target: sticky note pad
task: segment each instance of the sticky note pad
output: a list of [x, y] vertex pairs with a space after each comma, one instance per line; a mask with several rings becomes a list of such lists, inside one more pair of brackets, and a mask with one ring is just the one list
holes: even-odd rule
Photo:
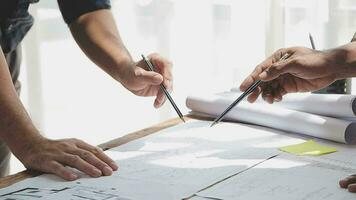
[[304, 142], [299, 144], [286, 146], [284, 147], [279, 148], [279, 150], [293, 154], [303, 156], [318, 156], [335, 152], [338, 150], [334, 148], [321, 145], [311, 140]]

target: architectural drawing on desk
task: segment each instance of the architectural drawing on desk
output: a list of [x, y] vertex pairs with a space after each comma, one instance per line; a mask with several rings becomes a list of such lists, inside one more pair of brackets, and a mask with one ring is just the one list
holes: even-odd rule
[[46, 196], [70, 189], [67, 187], [60, 189], [42, 189], [34, 187], [27, 187], [29, 188], [25, 188], [15, 191], [5, 194], [0, 195], [0, 199], [8, 200], [17, 199], [21, 200], [24, 199], [40, 199]]
[[60, 199], [83, 200], [129, 200], [131, 199], [120, 197], [115, 188], [111, 189], [100, 189], [92, 187], [82, 186], [73, 186], [71, 187], [63, 187], [58, 189], [52, 188], [42, 188], [30, 187], [21, 189], [5, 194], [0, 195], [0, 200], [32, 200], [39, 199], [37, 200], [51, 199], [55, 200], [56, 199]]

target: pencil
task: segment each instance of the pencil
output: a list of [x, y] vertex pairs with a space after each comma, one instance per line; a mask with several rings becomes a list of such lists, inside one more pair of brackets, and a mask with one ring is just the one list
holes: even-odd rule
[[[160, 84], [160, 88], [164, 93], [167, 98], [170, 102], [173, 107], [180, 118], [185, 124], [185, 122], [184, 117], [179, 109], [175, 103], [173, 99], [163, 84], [164, 83]], [[150, 71], [155, 71], [155, 68], [153, 64], [143, 55], [141, 55], [143, 59]]]
[[[219, 115], [213, 122], [210, 127], [212, 127], [216, 124], [220, 122], [225, 116], [228, 112], [229, 112], [242, 100], [248, 95], [254, 91], [258, 86], [262, 84], [262, 82], [260, 79], [253, 84], [244, 92], [226, 109], [225, 108], [224, 112]], [[287, 59], [289, 56], [289, 54], [287, 53], [280, 58], [280, 61]]]
[[314, 41], [312, 36], [310, 32], [309, 34], [309, 38], [311, 45], [312, 49], [315, 50], [316, 49]]

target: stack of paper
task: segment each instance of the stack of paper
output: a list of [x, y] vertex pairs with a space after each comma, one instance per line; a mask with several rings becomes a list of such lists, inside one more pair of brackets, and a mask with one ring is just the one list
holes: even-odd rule
[[[290, 132], [298, 133], [348, 144], [356, 144], [356, 121], [348, 120], [340, 118], [336, 118], [320, 115], [325, 113], [331, 116], [348, 117], [353, 116], [354, 97], [331, 98], [327, 95], [325, 99], [322, 95], [317, 98], [313, 96], [309, 98], [315, 100], [301, 100], [295, 101], [289, 100], [287, 104], [270, 105], [264, 102], [259, 102], [252, 104], [245, 101], [242, 102], [229, 112], [226, 118], [232, 120], [270, 127]], [[195, 112], [208, 114], [213, 116], [217, 116], [225, 110], [241, 93], [229, 92], [212, 95], [196, 95], [188, 97], [186, 103], [188, 108]], [[314, 99], [322, 99], [324, 100], [319, 102]], [[319, 113], [314, 115], [310, 112]], [[299, 110], [292, 110], [297, 107]], [[330, 107], [329, 102], [333, 102]]]

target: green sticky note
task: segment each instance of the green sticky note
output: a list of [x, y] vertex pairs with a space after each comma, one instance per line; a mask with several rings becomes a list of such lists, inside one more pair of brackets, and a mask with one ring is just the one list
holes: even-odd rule
[[279, 148], [279, 150], [290, 153], [295, 155], [304, 156], [318, 156], [335, 152], [337, 151], [337, 149], [330, 147], [321, 145], [311, 140], [304, 142], [299, 144], [286, 146], [284, 147]]

